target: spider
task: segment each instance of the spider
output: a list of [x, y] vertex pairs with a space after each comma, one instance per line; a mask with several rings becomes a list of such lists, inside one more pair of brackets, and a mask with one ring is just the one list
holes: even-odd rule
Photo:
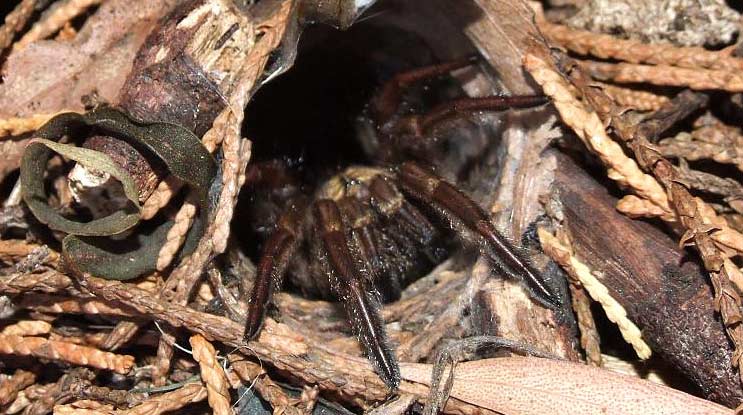
[[276, 160], [252, 166], [247, 183], [262, 183], [268, 187], [290, 189], [292, 202], [276, 220], [276, 227], [263, 246], [250, 299], [244, 337], [247, 342], [259, 333], [274, 290], [281, 286], [283, 278], [293, 261], [305, 261], [318, 291], [331, 293], [342, 301], [351, 325], [378, 374], [392, 391], [398, 388], [400, 380], [399, 367], [387, 337], [380, 312], [381, 302], [398, 299], [402, 287], [415, 263], [427, 260], [436, 262], [442, 259], [435, 245], [445, 227], [450, 228], [467, 245], [477, 246], [500, 272], [523, 282], [535, 300], [548, 307], [559, 305], [557, 296], [532, 267], [496, 229], [487, 213], [465, 193], [435, 173], [426, 150], [434, 127], [446, 120], [478, 112], [534, 107], [547, 102], [543, 96], [493, 96], [478, 98], [458, 98], [420, 114], [401, 114], [400, 106], [405, 89], [416, 83], [448, 75], [452, 71], [472, 65], [478, 60], [470, 57], [399, 73], [380, 88], [369, 105], [369, 116], [376, 130], [375, 138], [365, 146], [373, 165], [352, 165], [321, 183], [310, 197], [301, 191], [282, 161]]

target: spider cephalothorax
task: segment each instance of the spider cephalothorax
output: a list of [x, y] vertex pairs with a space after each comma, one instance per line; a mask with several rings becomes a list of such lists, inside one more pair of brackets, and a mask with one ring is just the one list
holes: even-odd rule
[[[441, 260], [441, 236], [453, 230], [465, 244], [477, 246], [503, 274], [523, 281], [536, 300], [549, 306], [557, 303], [556, 297], [533, 269], [498, 232], [487, 213], [462, 191], [436, 174], [433, 166], [426, 166], [425, 138], [433, 126], [445, 119], [478, 112], [530, 107], [543, 104], [545, 99], [537, 96], [466, 98], [443, 104], [422, 115], [398, 115], [398, 107], [403, 90], [414, 82], [448, 74], [452, 70], [472, 64], [471, 59], [435, 65], [400, 74], [385, 84], [370, 105], [370, 114], [378, 133], [374, 142], [365, 147], [374, 166], [352, 165], [314, 188], [311, 197], [307, 197], [294, 186], [292, 201], [277, 221], [276, 229], [264, 245], [250, 302], [245, 337], [249, 340], [259, 332], [273, 288], [279, 285], [293, 258], [304, 251], [312, 279], [319, 292], [330, 292], [343, 302], [351, 323], [371, 361], [386, 384], [394, 390], [400, 382], [399, 368], [386, 335], [380, 312], [380, 302], [397, 299], [410, 273], [420, 261], [437, 262]], [[258, 172], [255, 177], [268, 182], [279, 180], [280, 175], [272, 173], [262, 175]]]

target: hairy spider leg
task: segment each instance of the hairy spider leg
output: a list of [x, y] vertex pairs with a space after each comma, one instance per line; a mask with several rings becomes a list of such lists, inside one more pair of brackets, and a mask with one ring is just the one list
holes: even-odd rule
[[[372, 207], [382, 216], [393, 221], [403, 228], [404, 233], [411, 235], [420, 246], [425, 247], [429, 246], [438, 233], [436, 228], [418, 209], [405, 199], [404, 195], [388, 179], [381, 176], [377, 176], [371, 182], [369, 186]], [[433, 252], [427, 252], [426, 253], [432, 261], [441, 260]]]
[[426, 113], [407, 116], [400, 119], [391, 127], [391, 131], [398, 134], [411, 135], [416, 138], [424, 138], [436, 124], [446, 120], [462, 117], [478, 112], [485, 111], [495, 112], [510, 109], [518, 109], [535, 107], [547, 103], [547, 97], [540, 95], [518, 95], [514, 96], [492, 96], [455, 99], [438, 105]]
[[279, 188], [288, 185], [300, 186], [297, 178], [287, 172], [290, 170], [285, 161], [273, 159], [266, 161], [257, 161], [249, 163], [246, 169], [244, 186], [249, 186], [267, 188]]
[[[375, 218], [367, 206], [356, 197], [352, 196], [345, 196], [336, 201], [345, 224], [349, 231], [349, 237], [356, 248], [357, 246], [359, 266], [363, 269], [369, 270], [367, 273], [371, 284], [379, 283], [380, 275], [378, 271], [382, 267], [381, 254], [377, 248], [379, 236], [374, 226]], [[389, 287], [390, 293], [397, 292], [401, 289], [398, 281], [391, 281], [390, 285], [383, 285], [383, 287]]]
[[[414, 258], [421, 250], [430, 262], [437, 263], [443, 259], [434, 242], [439, 232], [429, 219], [406, 199], [389, 177], [379, 175], [372, 179], [368, 185], [371, 206], [385, 226], [385, 235], [394, 241], [400, 250], [397, 255], [406, 258]], [[391, 261], [385, 261], [383, 270], [385, 277], [381, 285], [386, 291], [386, 301], [396, 301], [401, 297], [403, 281], [406, 277], [405, 271], [399, 268], [401, 262]]]
[[244, 340], [248, 341], [254, 338], [259, 332], [265, 319], [266, 310], [272, 298], [273, 291], [281, 286], [287, 267], [300, 241], [299, 235], [305, 210], [302, 205], [294, 205], [284, 213], [278, 221], [277, 228], [266, 242], [262, 251], [254, 285], [251, 294], [244, 334]]
[[474, 55], [465, 58], [418, 68], [408, 71], [399, 73], [389, 80], [385, 82], [380, 91], [372, 101], [372, 107], [375, 119], [380, 126], [389, 121], [396, 112], [399, 106], [404, 90], [411, 85], [418, 82], [432, 79], [446, 75], [454, 70], [464, 68], [477, 62], [478, 57]]
[[[413, 84], [445, 75], [454, 70], [466, 67], [476, 63], [479, 59], [476, 55], [461, 59], [427, 66], [400, 73], [385, 83], [372, 101], [372, 117], [381, 133], [380, 138], [389, 142], [384, 147], [398, 146], [415, 148], [421, 144], [421, 139], [425, 138], [437, 124], [450, 119], [463, 118], [478, 112], [496, 112], [511, 109], [521, 109], [539, 106], [548, 102], [547, 97], [542, 95], [517, 95], [513, 96], [495, 95], [480, 97], [465, 97], [451, 100], [440, 104], [425, 113], [395, 117], [401, 103], [404, 90]], [[394, 161], [388, 152], [383, 152], [382, 159], [390, 163]]]
[[489, 257], [491, 261], [509, 277], [522, 280], [535, 299], [547, 307], [554, 308], [560, 305], [558, 297], [526, 260], [519, 256], [515, 248], [498, 232], [487, 214], [473, 200], [450, 184], [430, 171], [414, 162], [405, 162], [400, 165], [398, 172], [401, 189], [411, 197], [431, 206], [446, 219], [451, 222], [456, 232], [462, 234], [462, 228], [479, 236], [481, 249]]
[[380, 312], [381, 305], [371, 289], [367, 283], [368, 279], [358, 267], [351, 250], [348, 245], [347, 235], [338, 206], [333, 200], [323, 199], [316, 202], [314, 206], [315, 215], [318, 221], [318, 231], [328, 257], [330, 269], [335, 280], [333, 285], [341, 298], [354, 328], [357, 332], [365, 351], [375, 365], [382, 380], [393, 390], [398, 388], [400, 381], [400, 369], [389, 343]]

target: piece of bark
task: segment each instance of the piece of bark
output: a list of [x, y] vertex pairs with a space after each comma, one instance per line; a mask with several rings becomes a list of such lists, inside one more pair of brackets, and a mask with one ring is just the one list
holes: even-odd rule
[[[552, 160], [541, 155], [553, 138], [551, 112], [543, 109], [532, 109], [522, 113], [512, 112], [504, 117], [505, 130], [496, 151], [492, 151], [482, 164], [480, 176], [471, 180], [489, 205], [499, 229], [520, 247], [523, 236], [544, 211], [540, 202], [540, 195], [546, 194], [550, 183]], [[453, 3], [441, 0], [438, 7], [448, 12], [449, 20], [458, 24], [498, 75], [498, 80], [510, 94], [536, 94], [533, 82], [525, 77], [521, 62], [525, 53], [549, 54], [548, 47], [535, 25], [532, 9], [524, 1], [472, 0], [480, 12], [476, 15], [464, 8], [455, 8]], [[476, 321], [476, 334], [498, 336], [521, 341], [541, 350], [572, 360], [579, 360], [579, 356], [575, 325], [571, 312], [564, 308], [556, 313], [534, 303], [517, 282], [498, 279], [488, 281], [478, 292], [473, 301], [473, 308], [481, 315]], [[544, 255], [536, 252], [530, 252], [526, 255], [543, 273], [544, 278], [553, 279], [564, 295], [564, 278], [558, 273], [553, 275], [547, 270], [548, 260]], [[478, 272], [493, 272], [486, 267], [481, 267]]]
[[534, 22], [534, 12], [525, 1], [487, 0], [473, 0], [464, 4], [447, 0], [435, 0], [438, 9], [443, 11], [448, 20], [459, 26], [475, 47], [497, 73], [498, 79], [511, 94], [535, 94], [540, 90], [525, 74], [521, 64], [523, 56], [526, 51], [546, 56], [548, 49], [544, 40]]
[[179, 124], [190, 129], [198, 136], [203, 135], [219, 113], [227, 104], [227, 97], [231, 94], [241, 67], [254, 41], [253, 23], [228, 0], [192, 0], [178, 8], [146, 41], [138, 53], [132, 70], [120, 93], [120, 105], [136, 117], [151, 122], [167, 122]]
[[630, 219], [615, 210], [616, 199], [610, 196], [604, 187], [592, 179], [565, 156], [559, 156], [555, 178], [556, 198], [562, 207], [565, 228], [569, 235], [575, 255], [588, 266], [613, 297], [626, 309], [629, 318], [642, 329], [643, 337], [655, 352], [699, 387], [706, 398], [730, 407], [737, 407], [743, 400], [743, 394], [737, 373], [733, 367], [733, 352], [715, 309], [712, 292], [705, 275], [689, 252], [680, 250], [670, 237], [657, 228], [647, 223]]

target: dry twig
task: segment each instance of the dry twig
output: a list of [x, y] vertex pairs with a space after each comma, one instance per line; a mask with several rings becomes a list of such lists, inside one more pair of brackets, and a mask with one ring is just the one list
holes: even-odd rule
[[548, 21], [538, 11], [537, 16], [537, 23], [540, 29], [549, 40], [564, 47], [570, 51], [583, 55], [590, 55], [606, 60], [610, 59], [637, 64], [646, 64], [661, 65], [693, 69], [713, 69], [735, 71], [743, 70], [743, 59], [737, 58], [714, 51], [710, 51], [700, 47], [680, 47], [669, 44], [661, 44], [645, 43], [634, 40], [624, 39], [610, 35], [575, 29], [562, 25], [552, 23]]
[[92, 348], [58, 341], [49, 340], [38, 337], [26, 337], [11, 335], [0, 335], [0, 353], [25, 356], [33, 356], [41, 358], [63, 361], [79, 365], [89, 366], [101, 369], [111, 370], [117, 373], [125, 374], [129, 372], [134, 364], [134, 357], [127, 355], [118, 355]]
[[52, 327], [50, 323], [44, 321], [34, 320], [23, 320], [11, 325], [4, 327], [0, 334], [0, 335], [13, 336], [36, 336], [50, 333]]
[[617, 325], [625, 341], [631, 344], [640, 359], [648, 359], [652, 353], [650, 348], [644, 341], [640, 330], [627, 316], [626, 310], [611, 295], [606, 288], [591, 272], [589, 268], [575, 257], [569, 248], [560, 243], [555, 236], [540, 228], [539, 237], [546, 252], [568, 272], [572, 278], [579, 281], [593, 299], [601, 304], [608, 318]]
[[150, 399], [120, 414], [123, 415], [155, 415], [180, 409], [191, 403], [201, 401], [207, 397], [207, 388], [200, 384], [188, 384], [177, 390]]
[[272, 51], [278, 46], [283, 36], [291, 9], [291, 2], [283, 2], [279, 10], [259, 26], [258, 31], [263, 35], [251, 50], [248, 59], [241, 69], [238, 83], [234, 86], [229, 104], [215, 120], [212, 127], [201, 140], [205, 142], [222, 142], [224, 155], [222, 166], [222, 190], [216, 212], [196, 250], [173, 271], [164, 289], [165, 298], [188, 298], [213, 252], [222, 253], [226, 244], [231, 220], [238, 191], [238, 185], [247, 163], [245, 152], [249, 152], [249, 145], [240, 138], [240, 130], [244, 114], [242, 110], [246, 105], [255, 84], [261, 76]]
[[81, 383], [88, 383], [93, 379], [95, 375], [92, 371], [82, 368], [75, 368], [60, 377], [55, 383], [48, 386], [40, 388], [36, 391], [30, 391], [33, 386], [25, 390], [28, 398], [31, 401], [29, 406], [24, 410], [24, 414], [29, 415], [43, 415], [51, 412], [55, 405], [64, 403], [74, 399], [71, 390]]
[[233, 413], [230, 403], [229, 383], [223, 367], [219, 363], [216, 358], [216, 352], [214, 348], [203, 336], [196, 334], [190, 338], [190, 342], [192, 349], [194, 359], [198, 362], [200, 367], [201, 377], [206, 386], [209, 405], [216, 415], [227, 415]]
[[19, 273], [0, 278], [0, 293], [5, 294], [18, 294], [33, 291], [38, 291], [54, 293], [64, 290], [72, 286], [72, 280], [67, 276], [55, 270], [44, 270], [43, 272], [37, 273]]
[[175, 180], [171, 175], [169, 177], [160, 182], [155, 190], [145, 202], [142, 207], [142, 219], [150, 219], [156, 215], [159, 210], [166, 206], [171, 199], [178, 191], [182, 187], [182, 183]]
[[743, 172], [743, 157], [737, 149], [743, 147], [743, 135], [738, 128], [721, 125], [714, 125], [710, 126], [703, 126], [694, 130], [690, 133], [684, 132], [679, 133], [674, 137], [661, 140], [658, 145], [658, 150], [664, 157], [677, 158], [683, 158], [687, 160], [713, 160], [719, 163], [731, 164]]
[[578, 282], [571, 281], [570, 287], [571, 291], [572, 306], [575, 313], [581, 337], [580, 338], [581, 346], [585, 353], [586, 361], [595, 366], [603, 366], [603, 361], [600, 346], [600, 339], [593, 313], [591, 309], [591, 299], [585, 289]]
[[[330, 349], [323, 344], [294, 332], [283, 325], [273, 324], [269, 318], [258, 340], [242, 345], [242, 325], [226, 318], [204, 313], [154, 297], [147, 292], [119, 282], [81, 275], [80, 284], [100, 298], [125, 305], [147, 317], [163, 321], [174, 327], [182, 327], [216, 341], [239, 348], [304, 383], [318, 385], [321, 389], [340, 393], [343, 400], [360, 407], [367, 407], [370, 403], [386, 399], [389, 391], [373, 370], [367, 359], [341, 354]], [[447, 410], [462, 414], [477, 414], [481, 409], [457, 400], [450, 400]], [[421, 396], [426, 394], [425, 388], [403, 382], [399, 390]]]
[[594, 78], [599, 80], [620, 83], [645, 83], [663, 86], [685, 87], [697, 90], [721, 90], [731, 92], [743, 92], [743, 77], [740, 73], [726, 70], [698, 69], [691, 69], [662, 65], [653, 66], [627, 63], [607, 63], [591, 61], [579, 61], [582, 68]]
[[639, 169], [636, 162], [625, 155], [622, 149], [618, 144], [608, 137], [603, 124], [596, 113], [592, 111], [574, 97], [566, 81], [553, 69], [549, 67], [545, 61], [533, 55], [527, 55], [524, 61], [525, 67], [543, 88], [546, 95], [550, 97], [565, 123], [572, 128], [589, 149], [597, 153], [608, 169], [608, 175], [611, 179], [631, 188], [640, 196], [657, 205], [664, 213], [664, 219], [673, 220], [674, 218], [666, 193], [656, 180]]
[[660, 108], [669, 101], [668, 97], [650, 92], [645, 90], [629, 88], [611, 84], [601, 83], [597, 83], [604, 91], [616, 101], [618, 105], [640, 111], [652, 111]]
[[92, 298], [68, 297], [46, 294], [38, 294], [31, 296], [25, 296], [21, 298], [18, 304], [19, 307], [45, 313], [54, 314], [81, 314], [123, 316], [127, 316], [131, 315], [127, 311], [96, 300]]
[[139, 332], [140, 324], [130, 321], [119, 321], [111, 332], [108, 333], [98, 346], [103, 350], [114, 351], [131, 341], [135, 335]]
[[156, 266], [158, 271], [161, 271], [168, 267], [181, 247], [185, 240], [188, 232], [192, 225], [196, 214], [197, 207], [195, 203], [190, 201], [186, 201], [175, 216], [173, 227], [168, 232], [165, 243], [160, 250]]

